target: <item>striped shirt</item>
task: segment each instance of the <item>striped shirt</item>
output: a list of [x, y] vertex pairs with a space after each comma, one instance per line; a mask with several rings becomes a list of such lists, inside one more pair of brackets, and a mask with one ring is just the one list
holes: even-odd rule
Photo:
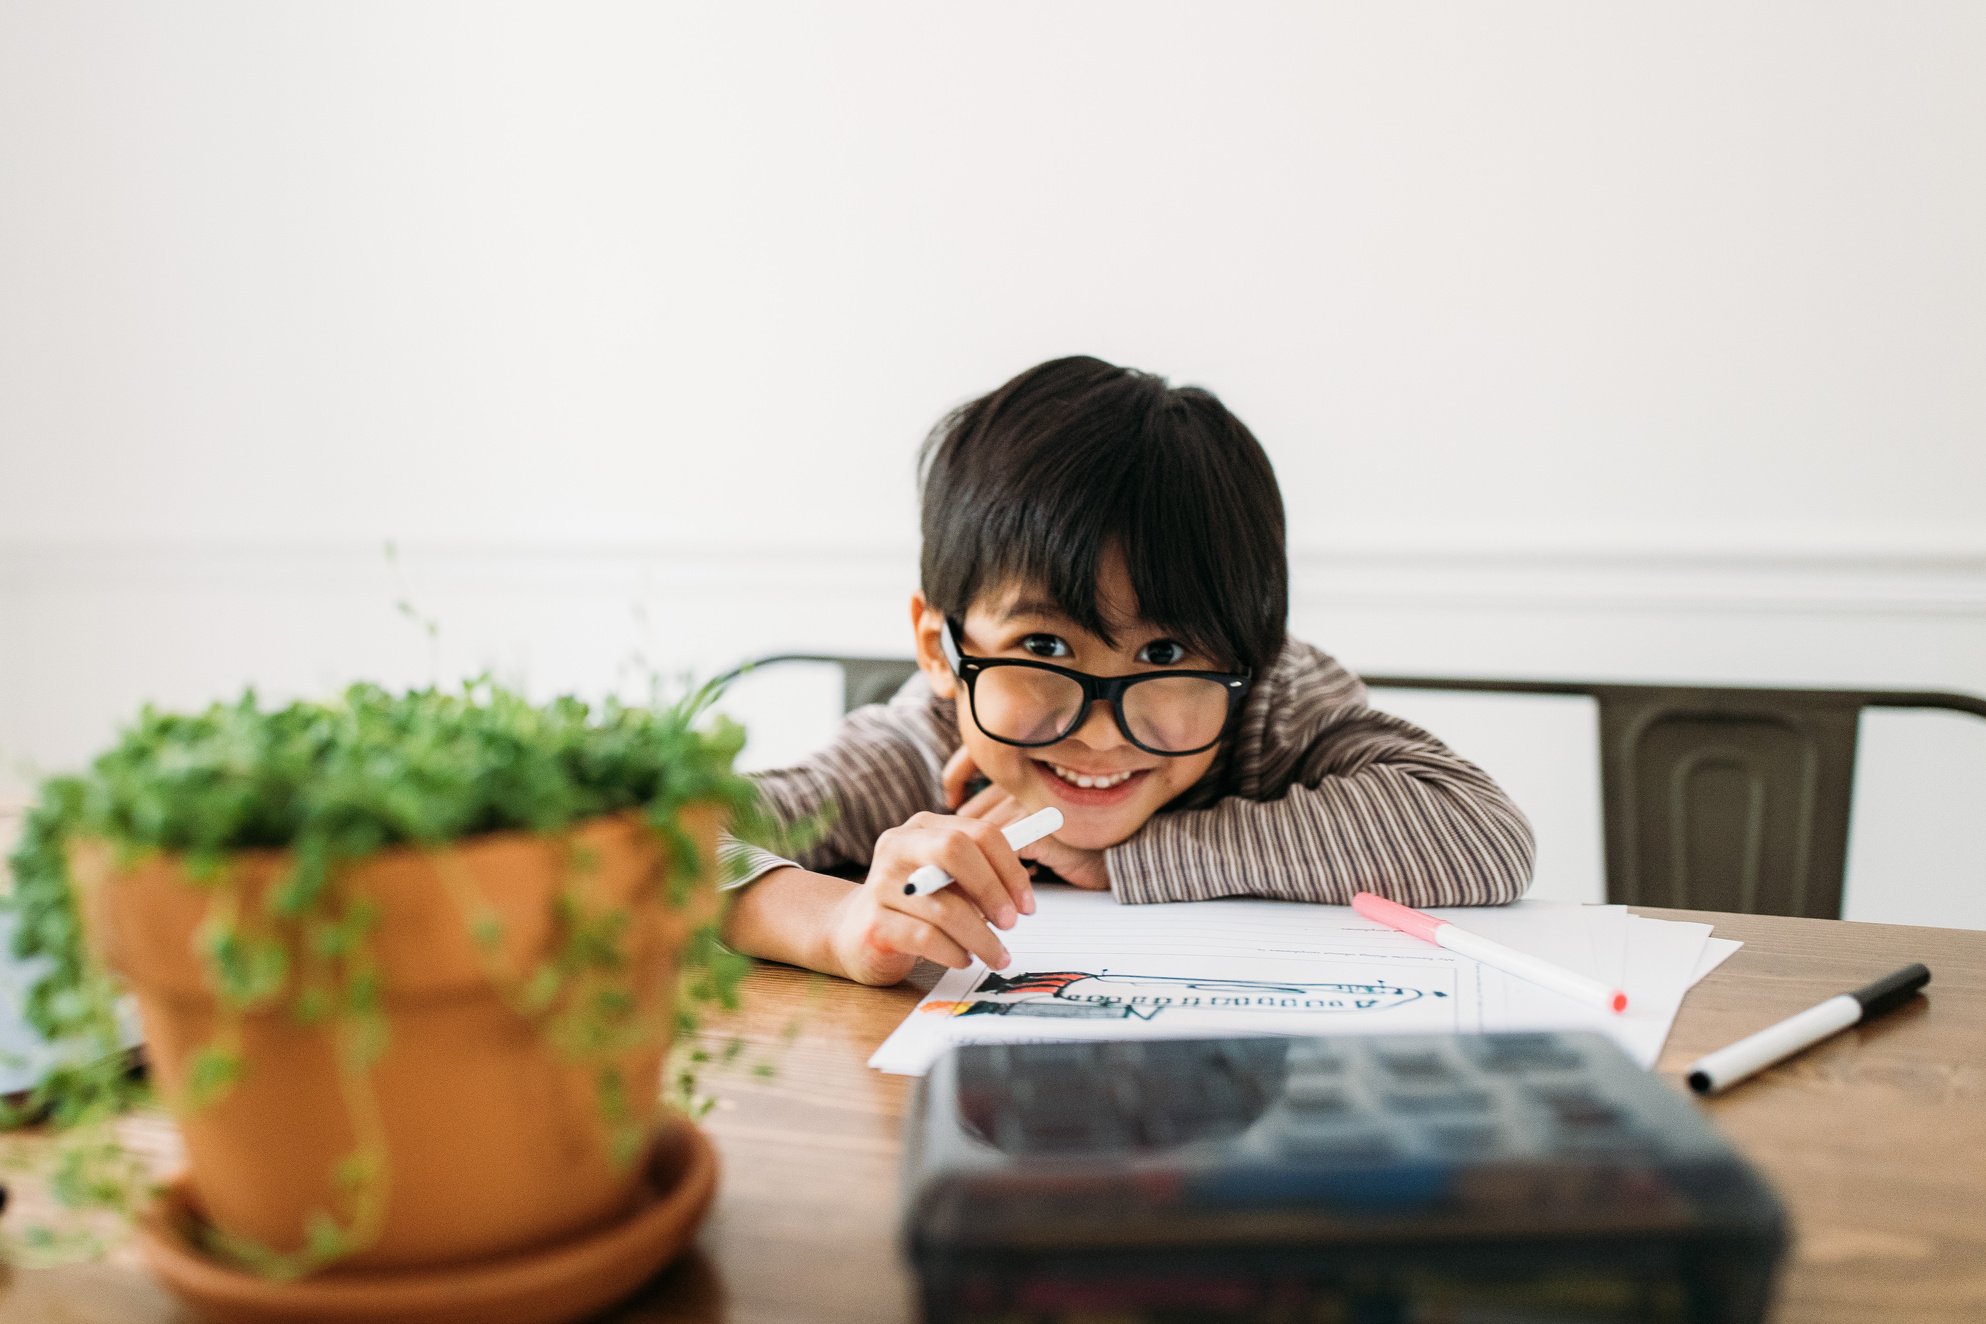
[[[1522, 894], [1530, 879], [1535, 844], [1527, 819], [1488, 775], [1415, 726], [1367, 706], [1365, 684], [1323, 651], [1292, 639], [1245, 700], [1237, 726], [1204, 776], [1104, 856], [1111, 890], [1120, 903], [1147, 903], [1245, 896], [1344, 904], [1359, 890], [1371, 890], [1416, 907], [1509, 903]], [[943, 766], [961, 744], [955, 702], [938, 698], [917, 674], [890, 701], [851, 712], [828, 747], [794, 767], [754, 774], [764, 805], [776, 823], [793, 824], [832, 805], [829, 825], [793, 860], [727, 837], [722, 852], [739, 886], [788, 863], [814, 870], [868, 865], [878, 836], [921, 811], [948, 812], [940, 780]]]

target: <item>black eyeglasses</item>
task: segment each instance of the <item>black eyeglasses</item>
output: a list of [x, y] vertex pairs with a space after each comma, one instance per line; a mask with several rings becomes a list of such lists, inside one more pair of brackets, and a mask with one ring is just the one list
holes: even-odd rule
[[1109, 702], [1120, 732], [1139, 749], [1165, 757], [1200, 753], [1218, 743], [1228, 732], [1253, 681], [1249, 674], [1173, 669], [1106, 678], [1036, 660], [974, 657], [960, 649], [961, 623], [949, 617], [940, 642], [949, 665], [966, 687], [970, 710], [981, 731], [998, 742], [1025, 748], [1048, 746], [1065, 739], [1082, 724], [1093, 702]]

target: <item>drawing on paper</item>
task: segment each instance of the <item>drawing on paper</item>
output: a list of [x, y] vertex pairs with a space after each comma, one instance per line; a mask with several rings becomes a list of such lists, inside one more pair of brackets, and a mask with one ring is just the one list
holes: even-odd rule
[[989, 971], [963, 1000], [925, 1002], [919, 1011], [954, 1017], [992, 1015], [1091, 1020], [1152, 1020], [1164, 1012], [1275, 1013], [1382, 1013], [1428, 998], [1446, 998], [1446, 992], [1407, 987], [1384, 981], [1353, 983], [1321, 983], [1127, 974], [1107, 970], [1026, 972], [1007, 977]]

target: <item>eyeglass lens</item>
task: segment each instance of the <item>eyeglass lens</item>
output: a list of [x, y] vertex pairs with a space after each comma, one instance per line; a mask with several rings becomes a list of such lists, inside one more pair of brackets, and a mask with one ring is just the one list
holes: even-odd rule
[[[1070, 678], [1031, 667], [989, 667], [976, 678], [973, 714], [984, 732], [996, 738], [1022, 744], [1046, 744], [1063, 736], [1076, 722], [1085, 699], [1082, 684]], [[1195, 677], [1165, 677], [1137, 683], [1123, 690], [1121, 701], [1125, 721], [1137, 742], [1158, 751], [1190, 751], [1213, 743], [1226, 723], [1229, 703], [1227, 687], [1220, 681]]]

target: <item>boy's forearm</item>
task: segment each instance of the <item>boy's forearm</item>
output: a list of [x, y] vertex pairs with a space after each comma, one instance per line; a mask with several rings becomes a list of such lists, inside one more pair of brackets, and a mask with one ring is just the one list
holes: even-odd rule
[[1121, 902], [1161, 902], [1248, 895], [1345, 905], [1358, 890], [1370, 890], [1416, 907], [1501, 904], [1520, 898], [1530, 880], [1535, 850], [1530, 826], [1519, 810], [1479, 772], [1466, 788], [1410, 775], [1399, 768], [1380, 766], [1353, 778], [1328, 778], [1315, 787], [1293, 786], [1275, 801], [1226, 800], [1207, 810], [1162, 815], [1106, 854], [1113, 892]]
[[832, 913], [857, 884], [794, 867], [774, 869], [744, 887], [733, 902], [724, 925], [725, 944], [745, 955], [778, 961], [845, 977], [831, 947]]

